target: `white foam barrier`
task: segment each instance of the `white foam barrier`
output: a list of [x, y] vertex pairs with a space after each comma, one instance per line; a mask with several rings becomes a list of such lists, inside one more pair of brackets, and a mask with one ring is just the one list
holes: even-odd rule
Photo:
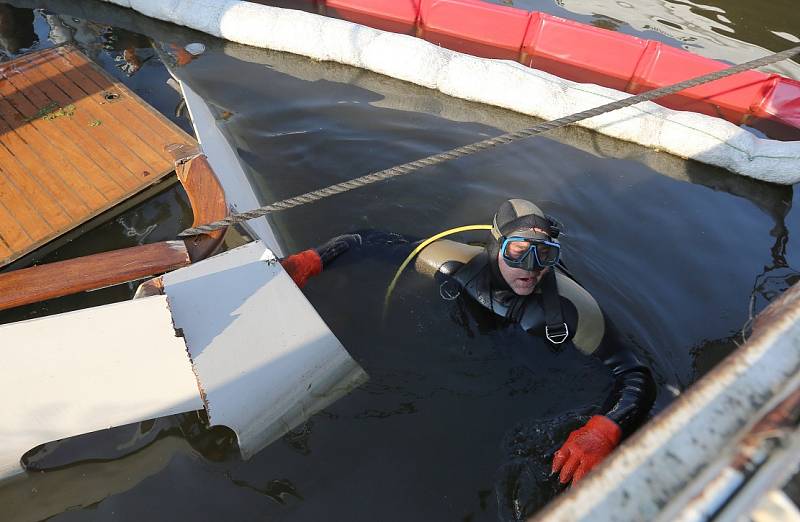
[[[442, 48], [415, 37], [381, 31], [349, 22], [308, 13], [234, 0], [103, 0], [125, 7], [131, 8], [145, 15], [188, 27], [238, 43], [297, 54], [324, 61], [333, 61], [358, 67], [440, 91], [451, 96], [488, 104], [549, 120], [571, 114], [630, 96], [626, 93], [591, 84], [578, 84], [510, 61], [479, 58]], [[773, 183], [792, 184], [800, 181], [800, 143], [762, 139], [724, 120], [696, 113], [672, 110], [647, 102], [582, 121], [577, 124], [610, 136], [667, 152], [677, 156], [724, 168], [736, 173]]]

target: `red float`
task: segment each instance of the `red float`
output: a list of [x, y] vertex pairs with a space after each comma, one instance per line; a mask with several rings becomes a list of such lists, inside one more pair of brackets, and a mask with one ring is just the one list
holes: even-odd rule
[[577, 82], [598, 84], [619, 90], [626, 91], [637, 65], [639, 59], [647, 46], [648, 41], [606, 30], [599, 30], [594, 27], [538, 12], [532, 12], [531, 22], [521, 47], [521, 62], [525, 65]]
[[[376, 28], [419, 36], [437, 45], [481, 57], [510, 59], [573, 81], [598, 84], [634, 94], [725, 68], [726, 64], [657, 42], [618, 33], [538, 12], [531, 12], [475, 0], [317, 0], [326, 6], [328, 14]], [[677, 110], [690, 110], [724, 118], [736, 124], [749, 124], [775, 138], [800, 140], [800, 82], [781, 76], [749, 71], [662, 99], [658, 103]]]
[[451, 49], [482, 57], [518, 60], [522, 40], [530, 20], [529, 13], [518, 9], [476, 1], [464, 0], [421, 0], [418, 35], [430, 42]]
[[324, 2], [327, 9], [327, 14], [341, 18], [364, 25], [387, 31], [405, 34], [415, 34], [420, 8], [420, 0], [328, 0]]

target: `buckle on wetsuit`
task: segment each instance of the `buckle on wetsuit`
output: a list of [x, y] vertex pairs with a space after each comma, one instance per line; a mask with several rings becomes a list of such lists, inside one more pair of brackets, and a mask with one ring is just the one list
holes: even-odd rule
[[[546, 337], [551, 343], [556, 344], [561, 344], [566, 341], [569, 335], [568, 327], [566, 323], [562, 323], [561, 325], [545, 325], [545, 331]], [[555, 332], [552, 330], [557, 330]]]

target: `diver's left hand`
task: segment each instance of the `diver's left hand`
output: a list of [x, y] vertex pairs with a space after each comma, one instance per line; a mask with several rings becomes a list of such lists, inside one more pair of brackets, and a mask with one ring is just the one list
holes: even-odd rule
[[320, 246], [294, 254], [280, 260], [282, 266], [298, 286], [302, 288], [311, 277], [317, 275], [337, 257], [346, 252], [352, 247], [362, 244], [362, 237], [358, 234], [345, 234], [333, 238]]
[[323, 267], [328, 266], [334, 259], [350, 249], [352, 247], [358, 246], [362, 244], [362, 238], [360, 234], [355, 233], [353, 234], [346, 234], [334, 237], [329, 240], [325, 243], [313, 249], [319, 254]]
[[554, 455], [552, 466], [552, 473], [560, 472], [559, 481], [563, 484], [570, 482], [576, 483], [595, 466], [603, 460], [619, 443], [621, 436], [621, 428], [613, 421], [603, 415], [595, 415], [582, 427], [570, 433], [565, 443]]

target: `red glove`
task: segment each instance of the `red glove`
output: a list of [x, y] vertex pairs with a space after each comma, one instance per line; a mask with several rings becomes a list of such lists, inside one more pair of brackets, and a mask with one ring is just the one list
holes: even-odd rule
[[318, 247], [300, 252], [280, 260], [283, 267], [292, 278], [298, 287], [302, 288], [310, 277], [317, 275], [335, 259], [353, 247], [362, 245], [362, 237], [358, 234], [344, 234], [333, 238]]
[[281, 264], [297, 285], [298, 287], [302, 288], [310, 277], [317, 275], [322, 272], [323, 264], [320, 256], [315, 249], [308, 249], [280, 260]]
[[565, 443], [554, 455], [552, 467], [552, 473], [560, 472], [559, 479], [562, 485], [572, 480], [575, 484], [587, 473], [607, 456], [619, 443], [621, 436], [621, 429], [615, 422], [604, 416], [595, 415], [582, 427], [572, 432]]

